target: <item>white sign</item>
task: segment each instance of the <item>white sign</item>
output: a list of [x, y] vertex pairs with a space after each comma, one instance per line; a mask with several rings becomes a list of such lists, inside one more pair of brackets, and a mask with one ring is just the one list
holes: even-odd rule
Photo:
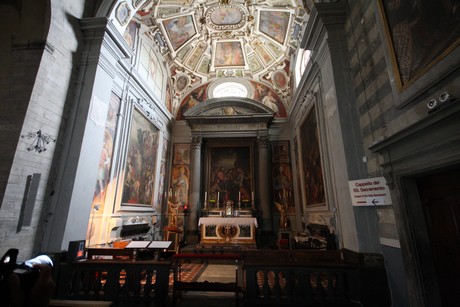
[[375, 177], [377, 178], [372, 178], [349, 181], [349, 186], [352, 203], [353, 206], [374, 206], [389, 205], [392, 203], [390, 193], [384, 177]]

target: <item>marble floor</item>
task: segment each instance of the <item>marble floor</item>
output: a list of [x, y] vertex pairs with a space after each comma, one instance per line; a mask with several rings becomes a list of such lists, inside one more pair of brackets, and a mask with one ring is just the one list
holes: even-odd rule
[[[238, 302], [234, 292], [192, 291], [182, 291], [179, 298], [176, 302], [174, 306], [181, 307], [191, 307], [196, 306], [207, 307], [220, 306], [218, 307], [237, 306]], [[215, 264], [209, 263], [205, 270], [197, 280], [198, 282], [202, 282], [206, 281], [211, 282], [217, 282], [226, 283], [235, 282], [236, 278], [236, 266], [233, 264]]]

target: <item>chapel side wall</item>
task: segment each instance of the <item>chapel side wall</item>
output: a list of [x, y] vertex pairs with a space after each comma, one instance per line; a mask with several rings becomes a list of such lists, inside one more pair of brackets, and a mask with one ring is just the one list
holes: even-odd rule
[[[3, 163], [11, 163], [11, 170], [2, 167], [2, 178], [9, 178], [0, 212], [0, 228], [2, 235], [0, 242], [0, 253], [3, 254], [9, 248], [19, 248], [19, 259], [28, 259], [39, 251], [44, 226], [47, 220], [43, 213], [48, 205], [50, 196], [55, 192], [48, 188], [53, 179], [53, 164], [59, 155], [66, 119], [65, 111], [72, 102], [76, 72], [74, 66], [78, 51], [79, 39], [71, 19], [81, 18], [84, 13], [84, 4], [71, 1], [36, 1], [24, 3], [19, 14], [18, 23], [9, 24], [7, 27], [15, 30], [10, 57], [6, 59], [9, 68], [8, 78], [2, 79], [2, 97], [6, 94], [10, 111], [5, 109], [2, 113], [7, 114], [12, 123], [8, 128], [9, 133], [1, 133], [11, 139], [2, 143], [15, 151], [14, 161], [11, 156]], [[28, 176], [39, 173], [40, 178], [30, 226], [19, 227], [21, 216], [21, 209]], [[56, 138], [58, 142], [48, 144], [45, 152], [26, 151], [33, 139], [21, 138], [19, 136], [40, 130]], [[69, 18], [51, 18], [51, 14], [65, 16]], [[11, 133], [11, 127], [15, 132]]]
[[[438, 82], [436, 75], [438, 70], [436, 66], [429, 71], [427, 76], [434, 81], [428, 88], [408, 88], [405, 92], [414, 91], [415, 98], [404, 107], [400, 104], [394, 94], [395, 90], [390, 77], [392, 77], [391, 64], [387, 50], [388, 45], [382, 24], [378, 5], [371, 0], [360, 0], [356, 1], [348, 1], [348, 16], [345, 26], [349, 56], [360, 126], [363, 140], [363, 147], [366, 154], [369, 177], [376, 177], [384, 175], [380, 165], [384, 162], [382, 156], [372, 152], [367, 148], [429, 116], [426, 104], [431, 98], [437, 98], [442, 91], [447, 91], [457, 98], [460, 94], [458, 73]], [[394, 213], [392, 206], [378, 207], [380, 242], [385, 245], [399, 248], [399, 242]]]
[[[379, 1], [363, 0], [348, 1], [348, 12], [345, 27], [349, 56], [360, 126], [367, 163], [367, 169], [370, 177], [377, 177], [384, 176], [384, 171], [381, 165], [388, 162], [380, 154], [371, 152], [368, 148], [397, 134], [407, 128], [429, 117], [427, 103], [430, 99], [439, 97], [442, 92], [447, 91], [454, 97], [459, 97], [460, 93], [458, 86], [460, 79], [458, 72], [459, 63], [458, 58], [459, 49], [458, 47], [424, 74], [422, 78], [416, 81], [403, 90], [399, 90], [395, 83], [395, 68], [391, 60], [389, 34], [386, 30], [380, 6]], [[392, 298], [394, 306], [408, 306], [409, 302], [406, 290], [406, 281], [410, 279], [403, 267], [409, 265], [415, 265], [407, 246], [402, 246], [402, 242], [413, 239], [409, 233], [397, 233], [405, 227], [401, 225], [401, 217], [395, 207], [405, 207], [404, 203], [400, 203], [399, 192], [390, 184], [390, 192], [392, 196], [392, 205], [377, 207], [379, 238], [392, 291]], [[445, 71], [445, 66], [450, 66], [451, 74], [446, 76]], [[433, 161], [425, 161], [428, 166]]]

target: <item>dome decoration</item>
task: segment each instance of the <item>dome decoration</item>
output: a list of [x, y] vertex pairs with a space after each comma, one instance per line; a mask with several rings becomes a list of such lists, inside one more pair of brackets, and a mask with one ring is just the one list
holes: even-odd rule
[[[216, 80], [231, 78], [233, 83], [226, 83], [232, 86], [234, 90], [228, 90], [226, 95], [238, 88], [243, 89], [249, 81], [254, 82], [256, 88], [264, 88], [263, 92], [271, 96], [264, 101], [274, 101], [273, 105], [282, 105], [284, 115], [290, 99], [290, 76], [292, 56], [296, 50], [300, 31], [304, 22], [308, 16], [301, 3], [294, 0], [270, 0], [262, 1], [228, 0], [214, 1], [192, 0], [181, 1], [171, 0], [160, 0], [152, 5], [142, 5], [148, 11], [138, 11], [138, 19], [150, 28], [149, 32], [152, 36], [161, 38], [158, 45], [170, 72], [171, 94], [175, 108], [180, 113], [190, 102], [190, 98], [199, 92], [206, 97], [215, 97], [213, 93], [208, 93], [206, 88]], [[252, 90], [252, 98], [257, 98], [256, 91]], [[235, 78], [248, 81], [235, 81]], [[278, 110], [277, 117], [282, 116]], [[234, 82], [242, 84], [237, 86]], [[265, 97], [261, 96], [259, 102]], [[177, 113], [177, 118], [182, 117]]]

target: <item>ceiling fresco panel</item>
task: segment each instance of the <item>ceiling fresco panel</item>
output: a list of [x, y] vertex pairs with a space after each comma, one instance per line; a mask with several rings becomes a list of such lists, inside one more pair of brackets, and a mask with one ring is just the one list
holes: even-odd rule
[[194, 20], [192, 15], [185, 15], [169, 19], [163, 20], [162, 23], [168, 38], [170, 45], [174, 51], [176, 51], [197, 34], [196, 28], [195, 27]]
[[284, 45], [288, 32], [288, 28], [290, 21], [290, 12], [286, 11], [280, 11], [264, 10], [260, 12], [260, 14], [258, 30], [262, 33], [266, 35], [280, 44]]
[[215, 0], [211, 1], [199, 0], [143, 0], [133, 6], [138, 10], [134, 20], [142, 24], [139, 28], [148, 32], [155, 40], [158, 52], [162, 57], [170, 76], [163, 76], [171, 81], [171, 92], [173, 99], [173, 110], [179, 110], [176, 120], [181, 118], [183, 108], [199, 101], [202, 95], [197, 95], [197, 90], [206, 96], [205, 87], [219, 80], [233, 78], [251, 80], [264, 91], [254, 99], [262, 103], [262, 100], [276, 112], [275, 119], [286, 116], [285, 106], [289, 106], [291, 84], [285, 61], [292, 58], [298, 47], [298, 36], [309, 17], [309, 11], [303, 7], [304, 3], [298, 0], [265, 0], [261, 1], [231, 0]]
[[244, 54], [241, 41], [237, 40], [231, 41], [222, 41], [216, 42], [215, 48], [214, 59], [214, 67], [231, 67], [235, 66], [238, 67], [245, 66]]

